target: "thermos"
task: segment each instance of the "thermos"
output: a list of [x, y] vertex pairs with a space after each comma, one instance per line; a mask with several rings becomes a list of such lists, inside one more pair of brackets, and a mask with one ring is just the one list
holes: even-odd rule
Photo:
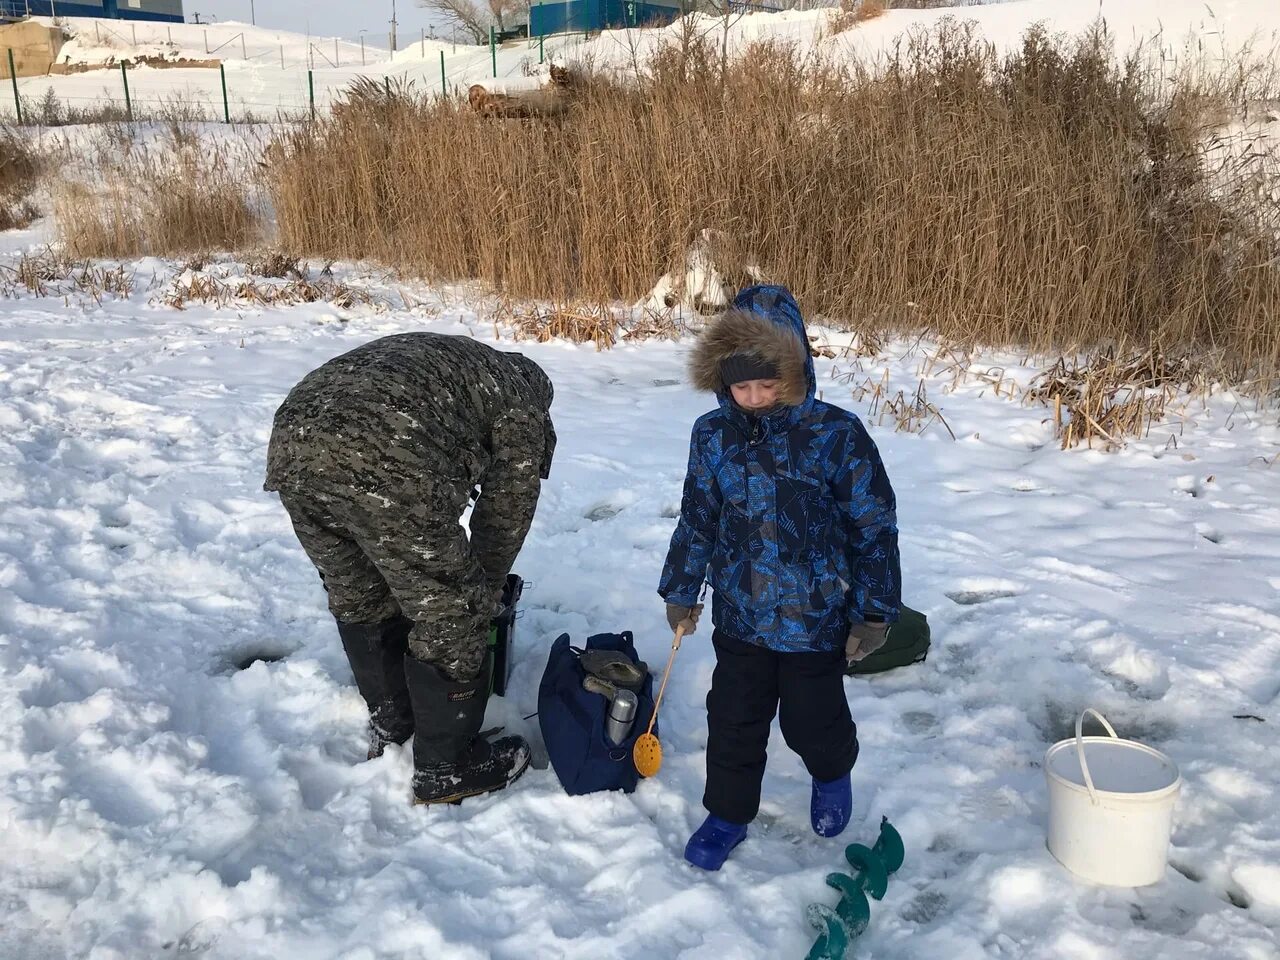
[[619, 688], [609, 706], [605, 726], [606, 735], [612, 744], [618, 745], [625, 741], [630, 733], [637, 713], [638, 701], [635, 692]]

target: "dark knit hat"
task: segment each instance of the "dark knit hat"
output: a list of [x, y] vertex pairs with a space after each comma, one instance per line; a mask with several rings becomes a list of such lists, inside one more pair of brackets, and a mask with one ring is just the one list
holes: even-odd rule
[[778, 369], [776, 364], [766, 360], [756, 353], [734, 353], [721, 360], [719, 366], [721, 377], [726, 386], [751, 380], [770, 380], [778, 378]]

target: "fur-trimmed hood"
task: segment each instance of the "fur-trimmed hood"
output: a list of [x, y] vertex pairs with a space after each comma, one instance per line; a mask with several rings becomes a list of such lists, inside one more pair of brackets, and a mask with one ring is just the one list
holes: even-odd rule
[[721, 376], [720, 362], [734, 353], [753, 353], [776, 366], [779, 374], [781, 403], [789, 407], [802, 407], [816, 394], [816, 381], [803, 320], [795, 300], [785, 287], [764, 285], [746, 288], [737, 295], [730, 310], [710, 323], [699, 336], [689, 362], [690, 379], [695, 388], [716, 393], [722, 405], [733, 405]]

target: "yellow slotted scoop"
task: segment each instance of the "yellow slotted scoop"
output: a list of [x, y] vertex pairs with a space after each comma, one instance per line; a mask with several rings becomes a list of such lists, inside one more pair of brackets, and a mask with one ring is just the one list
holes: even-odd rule
[[638, 772], [646, 778], [656, 775], [662, 764], [662, 746], [658, 738], [652, 733], [676, 653], [679, 649], [685, 630], [682, 623], [675, 631], [671, 651], [647, 731], [636, 739], [633, 749], [633, 761]]

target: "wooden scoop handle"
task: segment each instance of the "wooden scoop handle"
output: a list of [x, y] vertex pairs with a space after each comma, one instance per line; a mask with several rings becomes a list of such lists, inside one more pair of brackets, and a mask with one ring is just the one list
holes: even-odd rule
[[679, 648], [685, 632], [685, 627], [681, 623], [676, 629], [674, 636], [671, 650], [663, 679], [646, 734], [651, 735], [663, 697], [675, 655]]

